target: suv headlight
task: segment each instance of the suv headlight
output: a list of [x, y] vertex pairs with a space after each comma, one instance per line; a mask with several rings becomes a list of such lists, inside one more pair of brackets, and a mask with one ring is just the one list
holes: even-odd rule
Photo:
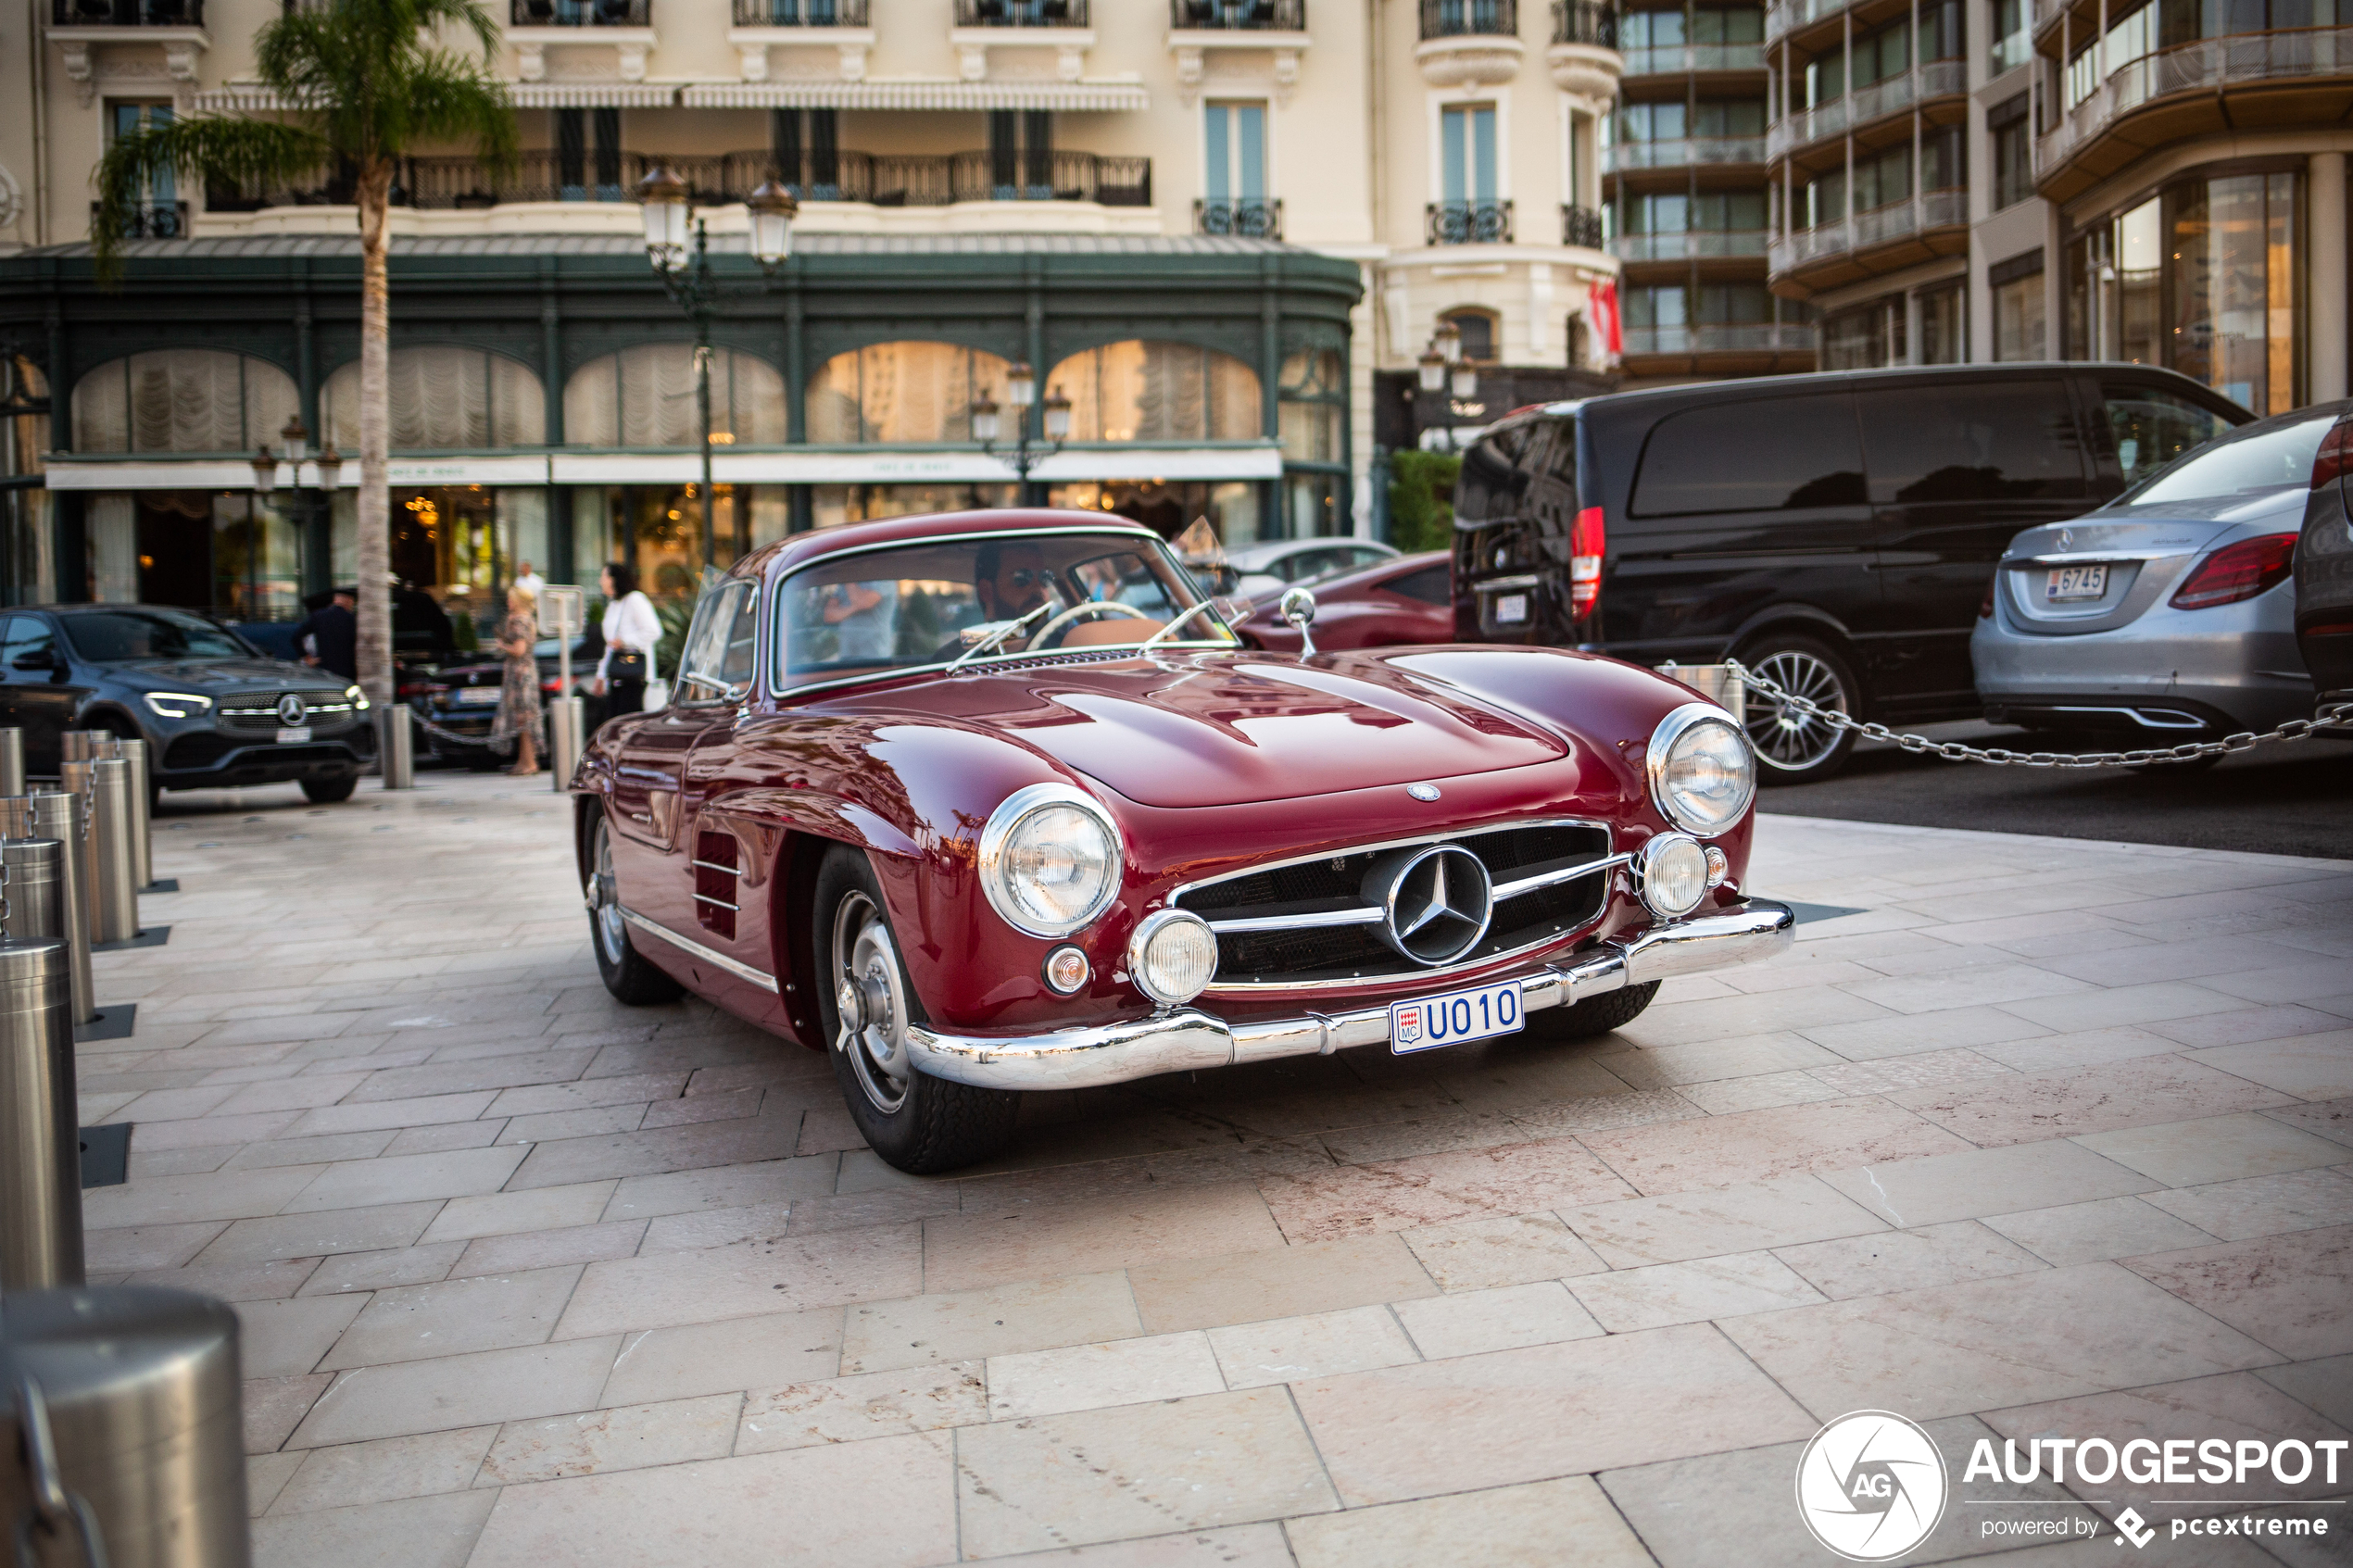
[[201, 717], [213, 708], [213, 699], [204, 695], [169, 692], [145, 693], [145, 700], [154, 713], [166, 719], [180, 720]]
[[1711, 704], [1692, 703], [1677, 708], [1662, 720], [1650, 740], [1645, 761], [1653, 801], [1667, 822], [1703, 837], [1722, 834], [1736, 824], [1752, 802], [1755, 785], [1755, 757], [1746, 736], [1725, 711]]
[[348, 686], [344, 697], [353, 705], [355, 711], [367, 711], [371, 705], [362, 687], [357, 684]]
[[1123, 857], [1120, 836], [1102, 806], [1085, 793], [1064, 784], [1037, 784], [1014, 792], [992, 813], [980, 837], [978, 869], [984, 891], [995, 911], [1017, 929], [1034, 935], [1054, 937], [1067, 935], [1090, 922], [1107, 908], [1118, 890]]

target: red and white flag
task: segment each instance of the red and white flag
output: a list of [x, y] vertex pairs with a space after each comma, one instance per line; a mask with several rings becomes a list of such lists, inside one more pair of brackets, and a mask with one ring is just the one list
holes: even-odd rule
[[1622, 357], [1623, 342], [1616, 281], [1604, 280], [1592, 283], [1590, 288], [1587, 312], [1597, 342], [1610, 363], [1617, 363]]

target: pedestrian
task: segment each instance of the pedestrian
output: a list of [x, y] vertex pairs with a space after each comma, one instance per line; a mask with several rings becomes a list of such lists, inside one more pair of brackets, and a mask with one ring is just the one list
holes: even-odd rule
[[524, 588], [532, 594], [535, 601], [544, 592], [546, 585], [545, 580], [536, 572], [532, 562], [528, 558], [517, 561], [517, 573], [514, 580], [515, 585]]
[[518, 748], [517, 762], [508, 771], [514, 776], [528, 777], [538, 772], [537, 744], [542, 721], [541, 678], [535, 651], [536, 633], [535, 596], [517, 583], [507, 596], [508, 612], [496, 643], [505, 660], [500, 696], [490, 736], [493, 746], [503, 751], [510, 743]]
[[294, 633], [294, 646], [301, 649], [307, 637], [311, 640], [312, 652], [305, 656], [304, 662], [336, 674], [349, 681], [357, 681], [357, 654], [356, 588], [339, 586], [333, 590], [329, 603], [312, 613]]
[[598, 664], [595, 691], [606, 699], [607, 715], [618, 716], [643, 711], [647, 684], [657, 677], [653, 656], [662, 630], [650, 600], [637, 589], [635, 571], [624, 563], [615, 562], [604, 566], [599, 582], [607, 602], [601, 623], [606, 649]]

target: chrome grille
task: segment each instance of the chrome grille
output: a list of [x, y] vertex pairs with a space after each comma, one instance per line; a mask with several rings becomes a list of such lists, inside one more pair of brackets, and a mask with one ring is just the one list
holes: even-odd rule
[[[229, 732], [274, 734], [282, 725], [278, 711], [279, 695], [273, 693], [266, 696], [242, 696], [230, 699], [215, 710], [217, 727]], [[304, 705], [304, 723], [310, 727], [314, 735], [336, 733], [359, 721], [355, 705], [338, 695], [332, 697], [308, 693], [301, 695]]]

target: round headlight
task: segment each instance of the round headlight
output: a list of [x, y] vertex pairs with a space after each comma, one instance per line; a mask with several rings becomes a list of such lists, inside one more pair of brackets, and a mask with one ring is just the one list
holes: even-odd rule
[[1713, 836], [1732, 828], [1750, 806], [1755, 791], [1755, 761], [1748, 739], [1727, 713], [1712, 705], [1693, 703], [1674, 709], [1659, 723], [1650, 741], [1645, 759], [1654, 803], [1669, 822], [1700, 836]]
[[1646, 907], [1661, 919], [1679, 919], [1697, 909], [1709, 888], [1709, 863], [1706, 850], [1695, 840], [1681, 834], [1662, 834], [1652, 837], [1637, 854], [1634, 862], [1639, 894]]
[[981, 834], [978, 868], [985, 894], [997, 912], [1018, 930], [1038, 936], [1065, 936], [1094, 920], [1112, 901], [1119, 886], [1122, 855], [1117, 833], [1099, 802], [1066, 784], [1037, 784], [1013, 793], [992, 813]]
[[1128, 960], [1130, 973], [1140, 990], [1155, 1001], [1169, 1007], [1190, 1000], [1207, 985], [1214, 973], [1218, 958], [1216, 938], [1202, 917], [1181, 909], [1164, 909], [1148, 916], [1139, 925], [1129, 943]]

